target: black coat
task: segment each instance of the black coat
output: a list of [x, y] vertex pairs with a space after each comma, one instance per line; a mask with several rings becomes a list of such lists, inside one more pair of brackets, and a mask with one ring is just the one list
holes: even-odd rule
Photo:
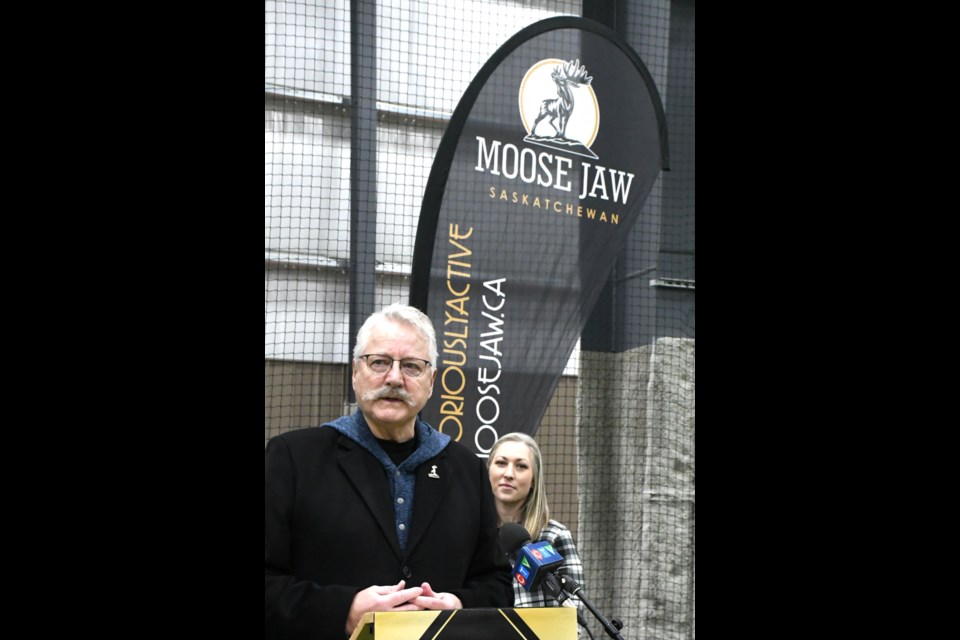
[[417, 467], [412, 518], [405, 556], [401, 554], [396, 534], [393, 509], [383, 466], [365, 449], [331, 427], [317, 427], [285, 433], [269, 440], [265, 454], [265, 638], [343, 638], [346, 619], [354, 594], [372, 585], [393, 585], [403, 578], [408, 588], [428, 581], [435, 592], [453, 592], [466, 607], [511, 607], [513, 601], [510, 568], [497, 540], [496, 513], [486, 468], [477, 457], [453, 441], [441, 453]]

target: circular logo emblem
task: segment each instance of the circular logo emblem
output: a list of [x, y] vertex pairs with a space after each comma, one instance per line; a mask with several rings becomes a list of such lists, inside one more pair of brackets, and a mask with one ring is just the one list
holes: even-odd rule
[[522, 123], [528, 135], [527, 140], [568, 146], [578, 143], [589, 150], [596, 138], [599, 128], [599, 106], [587, 70], [578, 60], [565, 61], [554, 58], [539, 61], [528, 69], [521, 83], [519, 93], [519, 107]]

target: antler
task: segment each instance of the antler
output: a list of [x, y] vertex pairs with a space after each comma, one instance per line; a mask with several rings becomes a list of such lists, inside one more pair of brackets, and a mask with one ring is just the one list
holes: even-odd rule
[[580, 65], [579, 58], [574, 61], [568, 61], [564, 63], [562, 73], [568, 79], [579, 84], [589, 84], [592, 80], [592, 76], [587, 76], [587, 69], [583, 66]]

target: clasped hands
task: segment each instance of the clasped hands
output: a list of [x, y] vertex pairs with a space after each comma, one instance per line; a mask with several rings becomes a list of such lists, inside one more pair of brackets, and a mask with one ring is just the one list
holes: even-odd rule
[[405, 588], [405, 581], [401, 580], [397, 585], [387, 586], [374, 585], [358, 592], [353, 599], [346, 623], [347, 633], [352, 634], [364, 613], [383, 611], [404, 611], [452, 609], [462, 609], [462, 603], [455, 594], [443, 592], [434, 592], [427, 581], [418, 587]]

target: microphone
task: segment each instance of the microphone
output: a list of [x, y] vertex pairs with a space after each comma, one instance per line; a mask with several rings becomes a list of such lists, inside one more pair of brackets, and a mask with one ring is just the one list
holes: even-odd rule
[[606, 633], [615, 640], [625, 640], [619, 631], [624, 627], [623, 623], [616, 619], [607, 620], [596, 608], [583, 592], [581, 586], [574, 580], [567, 576], [561, 576], [559, 580], [563, 590], [571, 595], [576, 595], [587, 608], [598, 620]]
[[[563, 578], [552, 572], [544, 574], [541, 585], [541, 589], [546, 593], [553, 598], [562, 606], [576, 609], [577, 605], [567, 592], [562, 586]], [[578, 609], [577, 613], [578, 617], [578, 621], [581, 621], [580, 612]]]
[[501, 546], [506, 553], [510, 562], [511, 566], [515, 564], [517, 553], [522, 546], [531, 542], [530, 536], [526, 529], [517, 523], [506, 523], [500, 527], [498, 534]]
[[[517, 581], [528, 591], [540, 586], [563, 606], [568, 606], [573, 602], [566, 599], [572, 595], [577, 597], [598, 620], [606, 633], [615, 640], [625, 640], [619, 631], [624, 627], [622, 623], [615, 619], [608, 621], [587, 598], [579, 584], [569, 576], [555, 574], [552, 569], [561, 565], [563, 561], [562, 556], [546, 542], [530, 544], [529, 532], [517, 523], [506, 523], [499, 529], [499, 539], [502, 547], [511, 557], [511, 563], [515, 563], [513, 573]], [[589, 631], [578, 608], [577, 615], [578, 623]], [[550, 548], [548, 557], [545, 545]]]
[[[499, 536], [501, 545], [507, 552], [513, 564], [513, 574], [518, 583], [528, 592], [536, 589], [544, 583], [544, 579], [549, 576], [546, 587], [547, 591], [561, 602], [568, 596], [560, 586], [552, 570], [563, 564], [563, 558], [547, 540], [531, 544], [529, 533], [521, 525], [514, 523], [506, 523], [500, 527]], [[560, 593], [565, 597], [559, 598]]]

